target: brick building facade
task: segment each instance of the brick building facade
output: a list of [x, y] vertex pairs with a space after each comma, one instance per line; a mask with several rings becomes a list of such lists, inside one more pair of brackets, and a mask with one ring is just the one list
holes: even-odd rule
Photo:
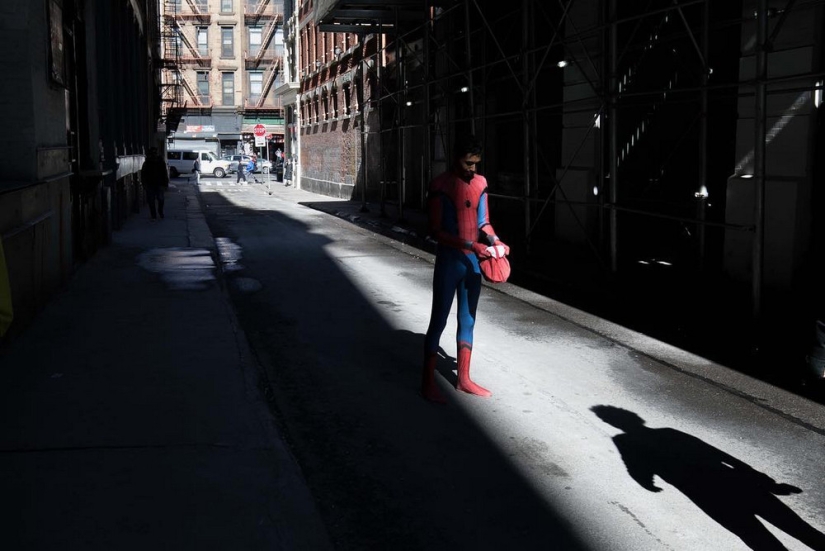
[[[279, 150], [283, 151], [284, 121], [280, 97], [273, 91], [284, 82], [283, 61], [284, 0], [162, 0], [163, 18], [164, 100], [167, 116], [170, 145], [178, 147], [206, 147], [219, 155], [252, 150], [270, 159]], [[254, 145], [253, 128], [262, 123], [267, 129], [266, 147]]]
[[358, 197], [364, 192], [376, 188], [380, 179], [380, 164], [376, 144], [378, 123], [376, 107], [378, 94], [375, 77], [379, 58], [376, 47], [380, 39], [378, 35], [359, 35], [352, 33], [335, 33], [321, 32], [315, 23], [313, 0], [300, 0], [294, 17], [296, 42], [296, 71], [299, 83], [296, 107], [296, 130], [300, 135], [300, 187], [317, 193], [347, 199]]

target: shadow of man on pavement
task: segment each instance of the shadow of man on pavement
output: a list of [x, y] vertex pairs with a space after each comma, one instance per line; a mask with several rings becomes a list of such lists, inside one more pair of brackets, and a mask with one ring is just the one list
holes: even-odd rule
[[767, 475], [754, 469], [742, 461], [716, 448], [693, 436], [671, 428], [652, 429], [645, 426], [645, 421], [634, 412], [612, 406], [598, 405], [590, 408], [601, 420], [625, 432], [612, 438], [621, 455], [630, 476], [644, 488], [652, 492], [663, 491], [654, 484], [654, 475], [675, 487], [713, 519], [741, 539], [753, 550], [786, 550], [784, 546], [756, 517], [761, 518], [815, 550], [825, 550], [825, 536], [803, 519], [775, 496], [802, 493], [800, 489], [784, 483], [778, 483]]

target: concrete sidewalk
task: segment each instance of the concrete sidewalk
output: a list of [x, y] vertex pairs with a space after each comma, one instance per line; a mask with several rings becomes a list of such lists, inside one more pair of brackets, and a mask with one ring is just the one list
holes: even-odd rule
[[215, 269], [215, 246], [199, 205], [196, 187], [182, 181], [167, 192], [165, 220], [149, 221], [146, 207], [113, 236], [113, 243], [80, 268], [74, 278], [20, 337], [0, 350], [0, 399], [3, 422], [0, 432], [0, 492], [4, 513], [0, 522], [6, 549], [325, 549], [331, 546], [299, 469], [275, 427], [263, 397], [258, 370]]

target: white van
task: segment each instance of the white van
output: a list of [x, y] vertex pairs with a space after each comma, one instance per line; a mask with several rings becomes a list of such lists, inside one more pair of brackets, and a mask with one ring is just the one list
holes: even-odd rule
[[176, 177], [180, 174], [189, 173], [193, 172], [195, 160], [199, 160], [201, 174], [212, 174], [216, 177], [221, 178], [227, 175], [230, 163], [231, 162], [219, 159], [210, 150], [189, 150], [173, 149], [167, 151], [167, 162], [169, 169], [170, 177]]

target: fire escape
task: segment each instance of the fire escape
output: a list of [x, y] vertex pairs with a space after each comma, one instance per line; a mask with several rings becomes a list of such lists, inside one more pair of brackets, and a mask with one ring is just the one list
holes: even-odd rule
[[209, 25], [211, 17], [207, 10], [207, 0], [186, 0], [185, 7], [180, 0], [164, 0], [162, 14], [163, 60], [162, 96], [167, 123], [167, 128], [174, 129], [187, 109], [191, 108], [202, 109], [211, 107], [212, 103], [209, 94], [201, 94], [187, 71], [190, 67], [199, 68], [208, 68], [212, 63], [207, 51], [201, 51], [186, 32], [186, 27], [191, 26], [195, 28]]
[[267, 66], [264, 77], [260, 96], [248, 98], [245, 103], [245, 109], [281, 111], [280, 99], [276, 105], [266, 105], [266, 100], [278, 75], [282, 70], [282, 52], [276, 51], [271, 45], [276, 32], [283, 24], [283, 16], [282, 7], [269, 0], [247, 0], [244, 6], [244, 13], [246, 28], [261, 26], [263, 28], [261, 42], [257, 52], [247, 52], [245, 59], [247, 70], [257, 70], [263, 66]]
[[181, 109], [184, 104], [180, 75], [181, 56], [179, 34], [180, 30], [176, 24], [174, 17], [168, 17], [170, 7], [174, 12], [174, 7], [167, 3], [159, 14], [161, 34], [161, 58], [159, 64], [161, 71], [160, 87], [161, 109], [162, 117], [167, 126], [167, 131], [176, 129], [180, 120]]

